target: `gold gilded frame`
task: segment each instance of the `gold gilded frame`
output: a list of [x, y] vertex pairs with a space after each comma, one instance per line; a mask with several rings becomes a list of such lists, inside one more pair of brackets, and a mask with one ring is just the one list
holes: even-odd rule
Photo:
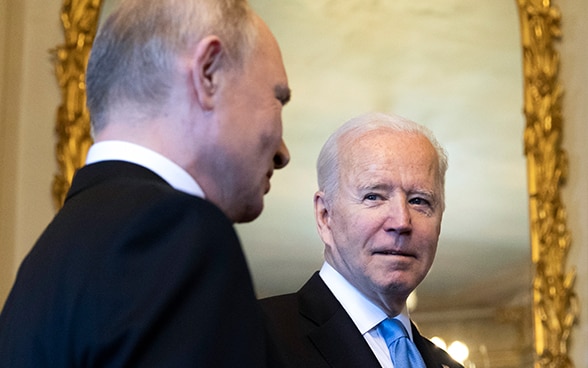
[[64, 0], [61, 10], [60, 16], [64, 31], [64, 44], [57, 47], [55, 51], [55, 71], [61, 92], [62, 101], [57, 112], [56, 131], [58, 138], [56, 146], [56, 155], [58, 166], [58, 172], [53, 179], [52, 190], [54, 203], [57, 208], [61, 207], [71, 183], [75, 170], [84, 164], [87, 152], [92, 143], [89, 113], [86, 106], [85, 83], [85, 69], [95, 34], [97, 29], [102, 0]]
[[[561, 16], [557, 8], [552, 5], [550, 0], [516, 0], [519, 10], [523, 56], [524, 90], [524, 110], [526, 121], [524, 145], [527, 162], [532, 262], [534, 266], [533, 289], [533, 315], [535, 355], [535, 367], [573, 367], [568, 351], [572, 328], [578, 314], [578, 302], [574, 290], [575, 270], [566, 271], [566, 261], [571, 241], [566, 222], [566, 213], [559, 190], [567, 175], [567, 158], [562, 146], [563, 121], [562, 106], [562, 88], [559, 82], [559, 55], [554, 46], [555, 41], [561, 37], [560, 26]], [[91, 143], [89, 115], [85, 103], [85, 68], [98, 23], [102, 0], [64, 0], [61, 11], [65, 43], [57, 47], [55, 54], [55, 71], [62, 95], [62, 102], [58, 109], [56, 125], [58, 140], [56, 147], [56, 156], [59, 168], [53, 182], [53, 196], [56, 207], [61, 207], [75, 170], [83, 165], [87, 151]]]
[[566, 219], [566, 211], [561, 199], [560, 188], [565, 182], [568, 169], [567, 155], [562, 146], [563, 123], [562, 100], [563, 92], [559, 79], [559, 55], [554, 46], [556, 40], [561, 37], [561, 13], [549, 0], [518, 0], [523, 52], [524, 87], [524, 110], [526, 121], [524, 145], [527, 162], [532, 260], [534, 269], [533, 284], [533, 316], [535, 351], [535, 367], [556, 367], [561, 368], [574, 366], [568, 354], [568, 348], [573, 326], [577, 318], [579, 307], [574, 285], [576, 273], [575, 269], [566, 270], [566, 263], [571, 241]]

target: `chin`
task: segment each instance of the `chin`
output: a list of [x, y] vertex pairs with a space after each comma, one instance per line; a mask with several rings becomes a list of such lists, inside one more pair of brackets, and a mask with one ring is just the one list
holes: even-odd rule
[[262, 212], [263, 208], [263, 201], [261, 201], [261, 204], [256, 206], [249, 206], [245, 208], [243, 212], [239, 215], [237, 217], [235, 220], [236, 223], [246, 223], [251, 222], [257, 218], [259, 217]]
[[381, 290], [385, 293], [390, 293], [396, 295], [407, 296], [415, 289], [418, 284], [410, 280], [404, 280], [396, 278], [397, 279], [383, 281], [380, 285]]

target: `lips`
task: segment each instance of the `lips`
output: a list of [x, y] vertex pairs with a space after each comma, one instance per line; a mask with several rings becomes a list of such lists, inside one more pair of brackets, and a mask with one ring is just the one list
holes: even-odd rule
[[412, 257], [414, 258], [415, 256], [411, 254], [407, 253], [403, 251], [397, 250], [378, 250], [373, 252], [374, 255], [386, 255], [395, 256]]
[[265, 188], [264, 194], [266, 194], [270, 191], [271, 187], [271, 185], [269, 181], [269, 179]]
[[267, 181], [265, 189], [264, 194], [266, 194], [270, 191], [271, 185], [270, 180], [273, 174], [273, 171], [269, 171], [266, 175], [267, 179]]

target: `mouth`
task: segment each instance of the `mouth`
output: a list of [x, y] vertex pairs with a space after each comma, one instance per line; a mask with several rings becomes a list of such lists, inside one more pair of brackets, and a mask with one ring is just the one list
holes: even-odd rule
[[268, 181], [265, 188], [264, 193], [265, 194], [269, 193], [270, 189], [271, 189], [271, 185], [269, 181], [268, 179]]
[[269, 171], [266, 175], [267, 180], [266, 183], [264, 194], [266, 194], [270, 191], [271, 187], [271, 178], [273, 174], [273, 171]]
[[403, 251], [397, 250], [377, 250], [372, 253], [374, 255], [394, 256], [407, 257], [416, 258], [414, 255]]

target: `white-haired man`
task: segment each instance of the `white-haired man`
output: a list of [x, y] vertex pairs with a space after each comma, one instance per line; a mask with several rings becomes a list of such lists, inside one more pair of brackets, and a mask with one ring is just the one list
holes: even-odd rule
[[[378, 113], [370, 113], [350, 120], [331, 135], [321, 150], [317, 165], [319, 189], [314, 196], [314, 208], [318, 232], [325, 246], [323, 267], [296, 293], [264, 299], [262, 303], [291, 367], [392, 367], [397, 368], [420, 367], [461, 367], [444, 352], [421, 335], [410, 320], [406, 306], [408, 296], [426, 276], [435, 256], [444, 208], [444, 181], [447, 164], [446, 154], [428, 129], [404, 118]], [[402, 338], [397, 340], [388, 336], [392, 330], [401, 332]], [[399, 341], [406, 342], [406, 349], [399, 347]], [[399, 350], [408, 354], [401, 357]]]

